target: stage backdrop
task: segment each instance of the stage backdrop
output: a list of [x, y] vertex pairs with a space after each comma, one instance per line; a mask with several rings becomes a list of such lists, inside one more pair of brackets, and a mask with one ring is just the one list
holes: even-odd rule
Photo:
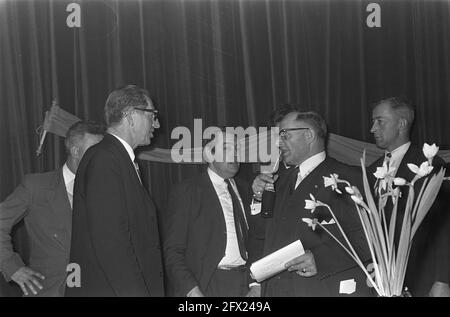
[[[332, 133], [367, 142], [373, 142], [369, 131], [371, 124], [369, 104], [383, 98], [404, 94], [417, 105], [417, 118], [413, 133], [413, 139], [419, 143], [426, 141], [436, 142], [443, 149], [450, 149], [450, 1], [312, 1], [250, 0], [196, 1], [166, 0], [162, 1], [104, 0], [71, 1], [67, 0], [0, 0], [0, 200], [4, 199], [17, 185], [25, 173], [49, 171], [61, 165], [65, 157], [62, 138], [53, 135], [47, 138], [41, 157], [34, 155], [39, 141], [36, 131], [54, 100], [64, 109], [80, 118], [101, 121], [105, 99], [110, 91], [119, 85], [132, 83], [148, 88], [161, 115], [161, 126], [153, 145], [162, 148], [168, 148], [176, 142], [170, 139], [171, 130], [177, 126], [193, 127], [193, 118], [202, 118], [204, 127], [211, 125], [244, 126], [266, 124], [268, 116], [277, 104], [292, 102], [308, 106], [324, 115]], [[172, 184], [198, 172], [200, 166], [142, 162], [149, 188], [158, 206], [162, 207]], [[244, 168], [244, 176], [250, 178], [251, 169]]]

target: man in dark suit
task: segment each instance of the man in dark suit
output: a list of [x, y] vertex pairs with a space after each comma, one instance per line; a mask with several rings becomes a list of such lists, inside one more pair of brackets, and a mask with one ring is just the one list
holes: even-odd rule
[[[83, 155], [90, 146], [99, 142], [103, 136], [99, 127], [82, 122], [76, 122], [67, 132], [65, 143], [68, 158], [63, 167], [47, 173], [25, 175], [23, 181], [5, 201], [0, 204], [0, 268], [6, 280], [11, 280], [18, 284], [25, 296], [64, 296], [66, 280], [66, 269], [69, 259], [72, 213], [72, 207], [73, 187], [76, 171]], [[19, 254], [14, 252], [11, 237], [11, 230], [23, 218], [30, 244], [30, 259], [22, 259]]]
[[[325, 152], [325, 141], [327, 133], [326, 123], [319, 114], [312, 112], [300, 112], [294, 111], [285, 115], [278, 125], [280, 129], [280, 138], [279, 145], [284, 163], [291, 167], [285, 172], [281, 174], [275, 184], [276, 193], [273, 218], [269, 218], [267, 222], [264, 253], [269, 254], [299, 239], [303, 245], [306, 253], [285, 264], [287, 270], [263, 282], [262, 296], [368, 296], [372, 294], [366, 285], [364, 273], [338, 243], [322, 229], [317, 227], [314, 231], [303, 222], [303, 218], [316, 218], [343, 242], [343, 237], [339, 232], [335, 223], [331, 222], [329, 211], [323, 207], [317, 207], [313, 215], [310, 210], [305, 208], [305, 200], [311, 199], [310, 194], [331, 207], [362, 261], [366, 261], [370, 258], [362, 227], [354, 205], [348, 196], [339, 194], [329, 188], [324, 188], [324, 178], [335, 172], [341, 178], [357, 185], [361, 178], [357, 170], [328, 157]], [[252, 186], [255, 196], [260, 195], [268, 182], [275, 183], [270, 177], [260, 175], [255, 180]]]
[[[177, 185], [171, 193], [167, 212], [165, 213], [164, 248], [165, 263], [169, 280], [174, 293], [170, 295], [195, 297], [206, 296], [234, 297], [247, 295], [249, 288], [248, 264], [260, 255], [252, 253], [259, 248], [252, 236], [259, 217], [252, 216], [250, 212], [250, 187], [239, 179], [234, 177], [239, 169], [239, 164], [236, 160], [235, 153], [235, 139], [234, 135], [219, 132], [215, 139], [205, 147], [206, 158], [209, 163], [206, 171]], [[213, 156], [220, 147], [222, 151], [224, 160]]]
[[[450, 253], [450, 246], [442, 241], [447, 241], [447, 236], [450, 229], [441, 216], [441, 209], [446, 208], [442, 196], [436, 200], [414, 236], [404, 283], [413, 296], [450, 296], [449, 279]], [[371, 129], [378, 147], [386, 151], [385, 156], [381, 157], [369, 167], [369, 180], [373, 185], [376, 180], [373, 174], [377, 167], [382, 166], [384, 161], [394, 170], [394, 176], [403, 178], [410, 183], [415, 175], [408, 167], [408, 162], [418, 166], [427, 159], [419, 148], [410, 142], [410, 132], [414, 119], [414, 110], [410, 102], [402, 98], [393, 97], [381, 101], [375, 104], [372, 113], [373, 124]], [[409, 190], [406, 186], [400, 186], [402, 195], [398, 203], [396, 229], [396, 242], [398, 240]], [[429, 177], [440, 170], [444, 163], [440, 157], [435, 156], [432, 163], [434, 168]], [[425, 177], [415, 183], [415, 198], [418, 195]], [[387, 208], [386, 212], [389, 219], [391, 209]]]
[[102, 141], [87, 152], [80, 164], [75, 185], [72, 242], [70, 261], [80, 266], [80, 285], [67, 289], [66, 294], [70, 296], [164, 296], [161, 254], [155, 205], [142, 184], [133, 151], [138, 145], [149, 145], [155, 129], [159, 128], [159, 123], [156, 117], [156, 111], [147, 91], [136, 86], [130, 85], [114, 90], [108, 97], [105, 107], [105, 116], [108, 127], [107, 133]]

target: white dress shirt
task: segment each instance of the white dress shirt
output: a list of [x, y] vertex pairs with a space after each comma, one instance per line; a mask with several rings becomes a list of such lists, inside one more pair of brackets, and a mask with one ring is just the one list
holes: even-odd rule
[[319, 153], [314, 155], [303, 162], [299, 165], [299, 174], [298, 172], [295, 188], [297, 188], [301, 181], [306, 177], [319, 165], [326, 159], [326, 155], [325, 151], [323, 151]]
[[114, 134], [109, 132], [109, 133], [119, 140], [125, 148], [135, 168], [136, 173], [138, 177], [140, 183], [143, 184], [141, 178], [140, 172], [139, 171], [139, 167], [135, 161], [135, 155], [133, 150], [131, 146], [124, 140], [118, 136]]
[[74, 186], [75, 174], [68, 168], [67, 163], [65, 163], [62, 169], [64, 181], [65, 183], [67, 193], [71, 208], [73, 208], [73, 190]]
[[[226, 226], [226, 234], [227, 238], [225, 254], [217, 267], [234, 267], [242, 265], [246, 263], [240, 254], [235, 227], [232, 199], [228, 189], [227, 184], [223, 178], [209, 168], [208, 167], [207, 171], [219, 199], [222, 209]], [[242, 210], [244, 210], [241, 198], [238, 191], [235, 183], [233, 179], [229, 179], [241, 206]], [[244, 212], [244, 217], [247, 223], [247, 220]]]
[[391, 168], [395, 168], [394, 174], [394, 178], [397, 172], [402, 160], [404, 156], [408, 150], [412, 142], [408, 142], [398, 147], [391, 152], [391, 157], [389, 160], [389, 167]]

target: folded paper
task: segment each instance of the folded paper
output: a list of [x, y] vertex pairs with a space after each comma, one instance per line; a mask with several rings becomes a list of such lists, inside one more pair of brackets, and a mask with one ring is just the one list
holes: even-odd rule
[[250, 269], [252, 278], [253, 278], [259, 282], [261, 282], [285, 270], [285, 264], [295, 258], [304, 254], [304, 249], [302, 244], [300, 240], [298, 240], [278, 250], [255, 262], [251, 265]]

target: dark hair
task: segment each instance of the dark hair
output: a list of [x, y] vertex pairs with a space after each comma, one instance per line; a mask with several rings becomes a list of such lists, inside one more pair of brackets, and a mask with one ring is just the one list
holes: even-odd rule
[[93, 122], [78, 121], [71, 126], [68, 130], [66, 134], [65, 142], [66, 152], [70, 155], [70, 148], [83, 139], [86, 133], [92, 134], [103, 135], [105, 132], [105, 127], [97, 124]]
[[385, 103], [389, 104], [392, 110], [396, 112], [398, 116], [406, 120], [407, 122], [408, 129], [410, 129], [414, 121], [415, 114], [415, 110], [413, 105], [411, 101], [403, 96], [398, 97], [393, 97], [387, 98], [377, 102], [372, 105], [372, 109], [376, 108], [379, 104]]
[[106, 101], [104, 110], [106, 125], [111, 126], [120, 122], [124, 116], [127, 110], [140, 106], [147, 105], [147, 100], [150, 99], [148, 91], [146, 89], [139, 87], [135, 85], [128, 85], [119, 88], [110, 93]]
[[276, 109], [270, 116], [268, 124], [269, 127], [272, 127], [279, 123], [287, 114], [294, 112], [301, 112], [304, 108], [298, 104], [293, 104], [288, 103], [284, 104], [278, 105]]
[[319, 138], [325, 141], [328, 133], [326, 123], [322, 116], [318, 113], [314, 111], [309, 111], [305, 112], [299, 112], [296, 118], [297, 121], [301, 121], [306, 122], [312, 126], [312, 128], [316, 133]]

